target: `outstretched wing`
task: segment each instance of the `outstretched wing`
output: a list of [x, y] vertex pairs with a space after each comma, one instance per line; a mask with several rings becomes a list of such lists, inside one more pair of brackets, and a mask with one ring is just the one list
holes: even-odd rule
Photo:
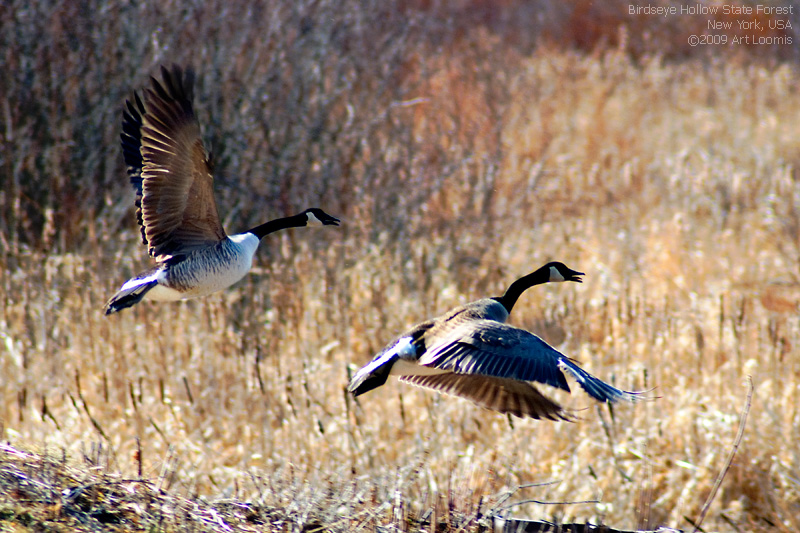
[[589, 395], [601, 402], [614, 402], [622, 399], [634, 402], [637, 393], [626, 392], [607, 384], [583, 370], [566, 357], [537, 336], [527, 331], [490, 320], [476, 320], [454, 328], [428, 346], [425, 354], [420, 358], [419, 364], [460, 374], [468, 374], [542, 383], [570, 392], [563, 370], [569, 372]]
[[122, 132], [120, 136], [124, 159], [128, 176], [136, 194], [135, 202], [137, 223], [140, 227], [143, 243], [147, 246], [147, 240], [142, 218], [141, 206], [142, 194], [142, 172], [143, 162], [141, 152], [141, 137], [142, 117], [146, 111], [138, 94], [134, 92], [132, 99], [127, 101], [123, 113]]
[[[152, 87], [143, 91], [143, 100], [136, 97], [134, 103], [128, 102], [123, 122], [123, 151], [131, 180], [137, 191], [137, 214], [150, 255], [161, 261], [172, 255], [182, 254], [225, 238], [225, 233], [221, 225], [213, 193], [213, 179], [209, 156], [202, 143], [199, 126], [192, 107], [194, 75], [190, 69], [184, 71], [175, 65], [170, 71], [162, 66], [162, 82], [152, 78]], [[136, 158], [135, 150], [138, 140], [140, 159]]]
[[540, 393], [536, 388], [528, 383], [511, 379], [482, 375], [445, 373], [445, 374], [400, 376], [400, 380], [411, 384], [467, 399], [484, 408], [521, 417], [530, 417], [536, 419], [546, 418], [552, 420], [560, 420], [571, 421], [575, 419], [562, 406]]

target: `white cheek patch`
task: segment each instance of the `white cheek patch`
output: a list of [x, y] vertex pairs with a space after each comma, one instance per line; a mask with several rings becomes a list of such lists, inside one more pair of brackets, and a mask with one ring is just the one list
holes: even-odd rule
[[307, 221], [307, 225], [310, 226], [322, 226], [323, 224], [315, 215], [313, 212], [309, 211], [307, 212], [306, 213]]
[[550, 270], [549, 281], [552, 282], [565, 282], [566, 280], [557, 268], [551, 265]]

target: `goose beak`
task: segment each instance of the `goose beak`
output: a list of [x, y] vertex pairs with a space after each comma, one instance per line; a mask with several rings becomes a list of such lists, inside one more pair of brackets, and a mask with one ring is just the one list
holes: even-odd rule
[[340, 219], [337, 218], [326, 214], [324, 214], [324, 215], [320, 220], [320, 222], [324, 225], [328, 225], [339, 226], [340, 224]]
[[572, 270], [569, 270], [569, 271], [565, 277], [565, 281], [571, 281], [579, 283], [582, 283], [582, 278], [579, 276], [584, 276], [585, 274], [584, 273]]

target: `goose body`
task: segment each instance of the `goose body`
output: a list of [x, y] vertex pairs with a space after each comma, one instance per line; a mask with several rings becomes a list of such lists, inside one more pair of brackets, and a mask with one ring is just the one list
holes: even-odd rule
[[570, 415], [562, 406], [542, 394], [531, 382], [538, 382], [570, 392], [565, 373], [573, 377], [588, 395], [600, 402], [636, 401], [638, 394], [620, 390], [591, 375], [534, 334], [505, 323], [519, 296], [529, 287], [548, 282], [581, 281], [582, 273], [570, 269], [562, 263], [552, 262], [513, 283], [502, 297], [481, 299], [451, 310], [436, 318], [421, 323], [393, 341], [354, 375], [348, 389], [356, 396], [383, 385], [390, 375], [398, 376], [401, 381], [440, 392], [465, 398], [485, 408], [522, 417], [570, 420]]
[[235, 235], [227, 236], [221, 224], [213, 194], [213, 171], [209, 155], [202, 143], [199, 124], [192, 109], [194, 72], [174, 66], [170, 71], [162, 66], [162, 83], [152, 78], [152, 87], [144, 90], [142, 97], [135, 93], [132, 101], [127, 101], [123, 116], [122, 148], [129, 178], [136, 192], [137, 220], [140, 226], [143, 241], [156, 263], [154, 267], [128, 280], [106, 304], [105, 314], [115, 313], [146, 298], [157, 301], [172, 301], [205, 296], [228, 287], [243, 278], [251, 268], [254, 255], [263, 236], [283, 229], [306, 226], [339, 225], [339, 220], [318, 208], [310, 208], [296, 215], [270, 221]]

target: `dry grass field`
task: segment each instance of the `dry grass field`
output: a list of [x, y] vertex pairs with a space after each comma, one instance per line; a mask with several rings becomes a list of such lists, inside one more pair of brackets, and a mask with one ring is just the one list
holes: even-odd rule
[[[525, 3], [502, 2], [506, 16], [488, 17], [484, 2], [398, 5], [385, 1], [245, 2], [70, 2], [60, 5], [34, 0], [0, 6], [0, 282], [0, 530], [294, 531], [478, 531], [486, 514], [606, 523], [620, 529], [691, 528], [733, 445], [751, 376], [755, 390], [744, 436], [703, 526], [705, 531], [799, 531], [800, 522], [800, 71], [781, 54], [706, 53], [685, 57], [669, 48], [630, 52], [623, 41], [584, 43], [525, 38], [513, 12]], [[101, 307], [123, 281], [150, 263], [140, 242], [118, 141], [122, 104], [163, 63], [191, 64], [197, 69], [196, 109], [218, 163], [217, 199], [228, 233], [316, 205], [343, 219], [341, 228], [290, 230], [267, 237], [257, 255], [255, 271], [230, 290], [199, 301], [143, 305], [104, 318]], [[551, 259], [585, 272], [585, 283], [537, 287], [522, 296], [510, 323], [533, 330], [596, 375], [627, 390], [651, 390], [651, 402], [597, 408], [581, 391], [554, 396], [582, 412], [576, 424], [512, 419], [394, 381], [355, 400], [344, 391], [350, 375], [396, 334], [426, 318], [478, 297], [500, 295], [509, 283]], [[556, 2], [540, 6], [539, 23], [580, 33], [582, 19], [568, 19]], [[115, 506], [115, 500], [149, 491], [148, 500]]]

